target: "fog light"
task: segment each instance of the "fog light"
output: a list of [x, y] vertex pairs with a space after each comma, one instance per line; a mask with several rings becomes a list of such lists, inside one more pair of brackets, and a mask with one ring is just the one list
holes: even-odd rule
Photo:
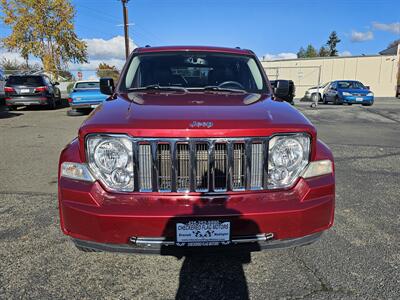
[[95, 180], [85, 164], [76, 163], [72, 162], [63, 162], [61, 166], [61, 177], [70, 178], [70, 179], [87, 181], [92, 182], [96, 181]]
[[274, 170], [273, 170], [270, 175], [270, 179], [274, 182], [284, 182], [289, 177], [289, 173], [287, 169], [285, 168], [278, 168]]
[[124, 187], [128, 185], [131, 179], [131, 177], [129, 173], [125, 170], [121, 168], [114, 170], [111, 175], [111, 178], [114, 184], [119, 187]]

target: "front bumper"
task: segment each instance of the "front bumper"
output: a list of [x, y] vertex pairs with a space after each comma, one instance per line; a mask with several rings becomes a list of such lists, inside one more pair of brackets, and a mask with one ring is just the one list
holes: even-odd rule
[[99, 183], [86, 183], [64, 178], [59, 180], [59, 194], [61, 227], [64, 233], [72, 237], [78, 245], [88, 248], [115, 251], [119, 249], [125, 252], [160, 252], [152, 246], [144, 247], [151, 239], [162, 246], [174, 246], [176, 223], [194, 220], [226, 220], [231, 222], [232, 248], [242, 247], [234, 240], [242, 240], [254, 236], [269, 236], [265, 241], [249, 241], [244, 244], [256, 245], [256, 250], [287, 245], [286, 240], [295, 240], [324, 231], [332, 226], [334, 217], [334, 175], [326, 175], [310, 179], [300, 179], [294, 188], [284, 191], [270, 191], [238, 193], [215, 195], [197, 195], [150, 193], [115, 194], [105, 191]]
[[[201, 247], [187, 248], [183, 248], [175, 246], [173, 241], [169, 241], [164, 238], [142, 238], [138, 239], [132, 239], [130, 244], [118, 244], [98, 243], [90, 241], [75, 239], [73, 240], [76, 246], [88, 252], [104, 252], [136, 253], [157, 254], [183, 255], [189, 252], [201, 252], [205, 249]], [[207, 252], [218, 252], [230, 250], [235, 251], [253, 251], [271, 249], [289, 248], [309, 245], [319, 240], [323, 232], [319, 232], [306, 236], [298, 238], [279, 240], [274, 240], [266, 235], [262, 234], [247, 237], [240, 239], [232, 240], [232, 245], [215, 247], [207, 247]]]
[[6, 106], [20, 106], [39, 105], [47, 105], [49, 102], [49, 98], [44, 96], [21, 96], [17, 97], [6, 97], [5, 102]]
[[344, 102], [342, 103], [360, 104], [369, 104], [374, 102], [374, 97], [372, 96], [343, 96], [342, 101]]

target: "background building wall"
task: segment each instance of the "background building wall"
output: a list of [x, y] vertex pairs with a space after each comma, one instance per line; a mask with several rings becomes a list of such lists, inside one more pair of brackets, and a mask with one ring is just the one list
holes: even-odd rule
[[324, 83], [328, 81], [346, 79], [360, 81], [374, 92], [376, 97], [395, 97], [396, 85], [400, 82], [399, 73], [399, 66], [400, 46], [397, 55], [382, 55], [349, 57], [332, 57], [286, 60], [262, 61], [262, 64], [265, 69], [267, 74], [270, 79], [286, 79], [293, 80], [296, 86], [296, 98], [302, 98], [307, 89], [320, 83]]

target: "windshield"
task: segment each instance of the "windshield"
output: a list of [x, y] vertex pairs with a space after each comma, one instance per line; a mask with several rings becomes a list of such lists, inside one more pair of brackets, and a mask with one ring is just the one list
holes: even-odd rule
[[41, 76], [10, 76], [7, 81], [7, 84], [9, 85], [13, 85], [32, 86], [39, 86], [44, 84]]
[[361, 83], [357, 81], [341, 81], [337, 83], [339, 89], [365, 89], [364, 85]]
[[320, 86], [320, 88], [324, 88], [331, 82], [327, 82], [323, 84]]
[[183, 52], [185, 53], [145, 54], [136, 56], [132, 59], [128, 68], [124, 79], [121, 83], [121, 89], [126, 90], [152, 86], [163, 87], [173, 87], [187, 90], [194, 89], [201, 89], [213, 87], [217, 89], [221, 89], [243, 90], [249, 92], [257, 93], [266, 92], [267, 86], [257, 63], [252, 57], [241, 55], [235, 55], [215, 53], [199, 53]]
[[100, 88], [99, 83], [100, 82], [79, 82], [75, 84], [75, 89], [98, 89]]

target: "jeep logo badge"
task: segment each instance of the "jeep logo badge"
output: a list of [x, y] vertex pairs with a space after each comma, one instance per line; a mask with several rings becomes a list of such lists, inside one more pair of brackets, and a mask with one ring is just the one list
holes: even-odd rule
[[194, 122], [190, 123], [189, 127], [192, 128], [210, 128], [214, 126], [213, 122], [209, 121], [192, 121]]

